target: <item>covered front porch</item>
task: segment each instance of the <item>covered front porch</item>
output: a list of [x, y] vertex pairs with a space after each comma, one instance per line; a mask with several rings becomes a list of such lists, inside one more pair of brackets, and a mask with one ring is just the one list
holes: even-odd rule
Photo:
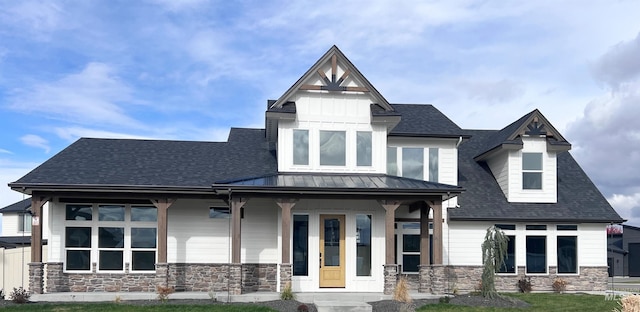
[[[279, 208], [279, 244], [280, 250], [278, 288], [281, 292], [285, 287], [304, 292], [369, 291], [391, 294], [396, 286], [400, 269], [397, 260], [396, 233], [397, 211], [400, 206], [406, 206], [412, 212], [418, 212], [419, 217], [415, 219], [420, 227], [418, 276], [420, 293], [442, 293], [445, 289], [445, 273], [443, 263], [443, 202], [456, 196], [463, 190], [459, 187], [424, 181], [384, 175], [277, 174], [272, 176], [216, 183], [213, 187], [217, 195], [228, 196], [232, 212], [232, 264], [240, 265], [241, 237], [241, 209], [250, 200], [256, 198], [268, 198], [276, 203]], [[307, 246], [300, 247], [300, 228], [305, 234], [303, 240]], [[242, 293], [242, 288], [230, 292]], [[344, 204], [354, 201], [361, 204]]]

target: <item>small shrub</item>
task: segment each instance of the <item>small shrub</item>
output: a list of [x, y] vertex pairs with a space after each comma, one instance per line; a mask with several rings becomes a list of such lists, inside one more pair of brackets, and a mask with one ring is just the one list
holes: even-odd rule
[[173, 287], [167, 286], [163, 286], [159, 285], [156, 287], [156, 291], [158, 295], [158, 299], [163, 303], [168, 301], [168, 299], [169, 295], [175, 292], [175, 289]]
[[521, 293], [527, 293], [531, 292], [532, 288], [531, 279], [530, 277], [525, 277], [522, 279], [518, 280], [517, 285]]
[[293, 300], [295, 299], [295, 295], [292, 290], [291, 282], [287, 282], [287, 283], [282, 291], [280, 295], [280, 298], [283, 300]]
[[443, 296], [445, 297], [440, 297], [439, 299], [439, 303], [444, 304], [445, 304], [450, 302], [450, 297], [448, 296]]
[[5, 296], [4, 289], [0, 289], [0, 300], [4, 300], [5, 298]]
[[297, 307], [297, 312], [309, 312], [309, 307], [307, 305], [303, 304], [302, 304]]
[[568, 284], [569, 283], [561, 278], [556, 278], [553, 283], [552, 286], [553, 290], [558, 293], [564, 293]]
[[409, 293], [409, 287], [407, 279], [403, 276], [404, 277], [400, 277], [397, 284], [393, 294], [393, 300], [400, 302], [408, 303], [412, 303], [412, 299]]
[[640, 295], [627, 295], [622, 298], [618, 303], [620, 305], [621, 309], [616, 309], [613, 311], [620, 312], [640, 312]]
[[122, 302], [122, 299], [120, 295], [116, 295], [114, 301], [114, 302], [119, 304], [120, 303]]
[[14, 287], [12, 292], [10, 294], [11, 299], [14, 303], [23, 304], [21, 303], [26, 303], [28, 302], [31, 295], [29, 292], [22, 287], [16, 288]]

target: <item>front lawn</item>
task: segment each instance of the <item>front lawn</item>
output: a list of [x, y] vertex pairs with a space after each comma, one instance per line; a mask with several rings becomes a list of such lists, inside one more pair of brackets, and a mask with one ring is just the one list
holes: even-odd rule
[[422, 312], [427, 311], [522, 311], [611, 311], [615, 308], [619, 307], [617, 300], [606, 300], [604, 296], [597, 295], [575, 294], [537, 293], [531, 294], [514, 293], [506, 295], [528, 302], [532, 306], [522, 309], [504, 308], [471, 307], [449, 304], [426, 305], [417, 310]]

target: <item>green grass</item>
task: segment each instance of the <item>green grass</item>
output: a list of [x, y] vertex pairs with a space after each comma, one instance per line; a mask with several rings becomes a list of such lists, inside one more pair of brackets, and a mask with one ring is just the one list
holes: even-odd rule
[[616, 300], [605, 300], [604, 296], [595, 295], [575, 294], [536, 293], [530, 294], [506, 294], [509, 296], [515, 297], [531, 304], [530, 308], [521, 309], [470, 307], [448, 304], [426, 305], [417, 310], [421, 312], [428, 311], [522, 311], [600, 311], [611, 311], [619, 306]]
[[171, 312], [190, 311], [197, 312], [201, 311], [226, 312], [270, 312], [275, 311], [269, 308], [253, 305], [239, 305], [235, 304], [231, 305], [219, 304], [206, 305], [166, 304], [150, 305], [146, 306], [132, 305], [124, 303], [117, 304], [115, 303], [80, 303], [76, 304], [27, 304], [7, 306], [2, 310], [7, 311], [43, 311], [66, 312], [71, 312], [75, 311], [80, 312], [88, 311], [107, 312], [150, 311]]

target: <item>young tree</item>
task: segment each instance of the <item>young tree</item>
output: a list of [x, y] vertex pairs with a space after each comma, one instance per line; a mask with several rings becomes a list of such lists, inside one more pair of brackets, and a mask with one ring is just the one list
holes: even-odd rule
[[499, 229], [494, 226], [490, 226], [487, 230], [484, 241], [482, 245], [483, 263], [483, 268], [481, 290], [482, 297], [493, 298], [499, 296], [495, 288], [495, 276], [496, 270], [500, 268], [504, 263], [505, 258], [507, 254], [508, 242], [509, 238]]

